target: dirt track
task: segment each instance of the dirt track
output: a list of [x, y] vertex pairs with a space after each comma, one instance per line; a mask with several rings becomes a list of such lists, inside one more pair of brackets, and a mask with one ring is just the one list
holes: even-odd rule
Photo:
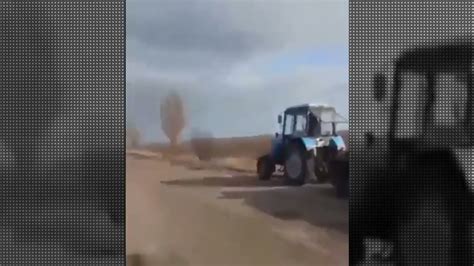
[[308, 185], [298, 188], [283, 187], [279, 179], [261, 183], [254, 177], [228, 171], [212, 170], [193, 170], [154, 158], [140, 158], [133, 156], [127, 156], [127, 254], [144, 254], [144, 265], [227, 265], [231, 266], [266, 265], [348, 265], [348, 211], [347, 202], [336, 198], [332, 187], [325, 185]]

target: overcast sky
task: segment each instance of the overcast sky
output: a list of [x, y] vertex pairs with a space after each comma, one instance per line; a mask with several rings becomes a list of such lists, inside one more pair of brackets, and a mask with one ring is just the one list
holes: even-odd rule
[[129, 0], [127, 4], [127, 121], [140, 129], [147, 141], [166, 141], [160, 125], [159, 106], [160, 99], [171, 89], [179, 91], [185, 103], [188, 124], [182, 136], [187, 139], [193, 129], [209, 131], [217, 137], [246, 136], [260, 134], [271, 134], [278, 130], [276, 116], [287, 106], [309, 102], [331, 104], [341, 113], [348, 118], [348, 1], [336, 0], [289, 1], [279, 0], [256, 1], [178, 0], [161, 1]]

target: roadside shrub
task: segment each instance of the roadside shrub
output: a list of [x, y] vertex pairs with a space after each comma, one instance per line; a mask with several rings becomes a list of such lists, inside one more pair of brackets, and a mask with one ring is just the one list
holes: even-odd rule
[[209, 132], [205, 132], [197, 130], [196, 129], [193, 133], [193, 137], [191, 140], [191, 144], [194, 154], [202, 161], [208, 161], [212, 159], [213, 155], [214, 148], [213, 137], [211, 133]]

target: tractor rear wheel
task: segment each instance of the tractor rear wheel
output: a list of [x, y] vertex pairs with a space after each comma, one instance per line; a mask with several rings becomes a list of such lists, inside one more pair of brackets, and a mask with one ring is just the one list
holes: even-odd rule
[[270, 156], [266, 155], [259, 158], [257, 162], [257, 170], [258, 176], [260, 180], [269, 180], [274, 172], [275, 172], [275, 165], [271, 159]]
[[305, 150], [296, 144], [290, 144], [287, 151], [285, 160], [284, 164], [285, 180], [285, 184], [293, 186], [299, 186], [304, 185], [306, 178], [308, 174], [308, 164], [310, 160], [313, 160], [313, 158], [308, 159], [306, 155]]

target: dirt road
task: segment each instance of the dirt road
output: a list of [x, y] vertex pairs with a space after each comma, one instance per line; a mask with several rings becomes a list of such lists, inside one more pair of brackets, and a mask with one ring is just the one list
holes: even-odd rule
[[284, 187], [278, 179], [267, 182], [258, 182], [255, 177], [219, 170], [194, 170], [154, 158], [142, 158], [127, 156], [127, 229], [127, 254], [143, 254], [144, 265], [196, 265], [201, 266], [223, 265], [236, 266], [259, 265], [348, 265], [348, 210], [347, 201], [336, 199], [332, 187], [324, 185], [308, 185], [297, 188]]

